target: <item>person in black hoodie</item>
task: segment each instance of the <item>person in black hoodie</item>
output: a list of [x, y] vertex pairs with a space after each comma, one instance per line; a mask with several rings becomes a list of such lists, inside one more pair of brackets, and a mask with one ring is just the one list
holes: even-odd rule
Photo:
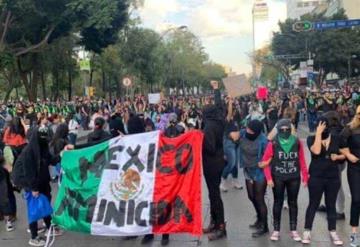
[[125, 130], [122, 117], [120, 111], [121, 110], [117, 110], [115, 114], [112, 115], [109, 122], [109, 126], [110, 132], [112, 136], [112, 137], [116, 137], [120, 135], [125, 133]]
[[91, 146], [102, 142], [111, 139], [111, 135], [106, 131], [104, 129], [105, 121], [103, 118], [99, 117], [94, 120], [94, 131], [89, 134], [87, 138], [88, 139], [87, 146]]
[[127, 126], [128, 124], [127, 130], [128, 128], [128, 134], [135, 134], [144, 133], [145, 131], [145, 123], [142, 118], [141, 118], [137, 115], [132, 113], [130, 116], [129, 120]]
[[[15, 164], [12, 178], [15, 185], [23, 188], [27, 191], [31, 192], [33, 197], [37, 197], [41, 194], [45, 195], [51, 203], [51, 191], [50, 182], [49, 165], [56, 165], [60, 160], [60, 155], [54, 156], [50, 154], [48, 142], [49, 142], [49, 132], [47, 127], [41, 127], [39, 128], [34, 128], [30, 136], [29, 143], [22, 151]], [[46, 241], [38, 236], [38, 226], [37, 222], [33, 222], [29, 226], [31, 234], [31, 238], [29, 244], [33, 246], [44, 246]], [[43, 219], [46, 225], [47, 229], [49, 229], [51, 225], [51, 215]], [[57, 229], [55, 235], [61, 235], [61, 231]]]
[[221, 175], [223, 171], [225, 164], [223, 146], [224, 124], [224, 119], [225, 119], [223, 106], [221, 101], [221, 97], [218, 82], [212, 80], [211, 84], [214, 90], [215, 98], [215, 105], [208, 105], [204, 107], [203, 112], [204, 127], [203, 131], [204, 135], [203, 148], [203, 167], [204, 175], [209, 193], [210, 207], [211, 219], [209, 227], [203, 230], [204, 233], [210, 235], [208, 237], [210, 241], [220, 239], [226, 237], [226, 230], [224, 218], [224, 208], [220, 192]]

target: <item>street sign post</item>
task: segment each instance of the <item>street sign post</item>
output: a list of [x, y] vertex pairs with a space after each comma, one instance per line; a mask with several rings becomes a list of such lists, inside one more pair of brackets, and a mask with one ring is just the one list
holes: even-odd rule
[[297, 32], [305, 32], [313, 30], [313, 23], [309, 21], [300, 21], [293, 24], [293, 30]]
[[360, 26], [360, 19], [354, 19], [350, 20], [341, 20], [329, 21], [319, 22], [315, 22], [313, 26], [314, 30], [326, 30], [331, 29], [346, 28], [350, 28], [356, 26]]
[[316, 22], [304, 21], [300, 21], [293, 24], [293, 31], [300, 32], [305, 32], [313, 30], [318, 31], [333, 29], [346, 28], [350, 28], [356, 26], [360, 26], [360, 19], [353, 19], [349, 20], [344, 20], [324, 21]]
[[123, 85], [126, 87], [130, 87], [132, 84], [132, 80], [128, 77], [124, 77], [123, 80]]

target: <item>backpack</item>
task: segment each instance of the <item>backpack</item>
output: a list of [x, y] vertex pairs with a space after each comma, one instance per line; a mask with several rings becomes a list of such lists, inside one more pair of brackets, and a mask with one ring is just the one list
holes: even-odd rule
[[[15, 187], [19, 189], [26, 188], [30, 188], [31, 186], [31, 181], [29, 181], [29, 178], [28, 178], [25, 166], [26, 161], [25, 154], [27, 153], [25, 148], [24, 151], [22, 151], [16, 160], [13, 166], [13, 169], [11, 175], [11, 180]], [[40, 165], [39, 163], [37, 168], [38, 170], [39, 173]]]

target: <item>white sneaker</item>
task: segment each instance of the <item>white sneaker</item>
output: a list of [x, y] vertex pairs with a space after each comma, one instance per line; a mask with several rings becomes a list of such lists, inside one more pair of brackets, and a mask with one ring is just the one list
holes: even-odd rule
[[302, 241], [300, 241], [304, 244], [310, 244], [311, 242], [311, 232], [309, 231], [304, 231]]
[[280, 236], [280, 232], [278, 231], [274, 231], [270, 237], [270, 240], [273, 241], [279, 241]]
[[343, 246], [343, 242], [338, 235], [336, 231], [331, 231], [330, 234], [330, 236], [334, 245], [337, 246]]
[[6, 231], [9, 232], [14, 231], [15, 228], [14, 227], [13, 223], [10, 221], [6, 221]]
[[232, 180], [232, 187], [236, 189], [241, 190], [243, 189], [243, 186], [240, 184], [239, 179], [235, 178], [234, 178]]
[[35, 238], [37, 239], [30, 239], [28, 243], [30, 244], [28, 245], [40, 247], [45, 246], [46, 242], [45, 240], [40, 237]]
[[290, 235], [293, 240], [297, 242], [301, 242], [302, 240], [300, 236], [297, 231], [291, 231]]
[[223, 177], [220, 185], [220, 190], [224, 192], [227, 192], [228, 190], [228, 183], [227, 179], [223, 179]]

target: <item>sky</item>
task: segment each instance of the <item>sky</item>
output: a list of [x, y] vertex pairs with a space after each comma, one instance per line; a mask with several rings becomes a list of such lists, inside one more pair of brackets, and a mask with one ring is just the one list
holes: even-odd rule
[[[145, 0], [144, 6], [139, 11], [141, 19], [144, 26], [160, 32], [171, 26], [179, 26], [186, 25], [188, 29], [200, 38], [205, 49], [212, 61], [223, 65], [231, 67], [234, 72], [248, 74], [251, 70], [249, 55], [253, 48], [252, 35], [252, 8], [254, 0]], [[286, 5], [284, 0], [267, 0], [269, 8], [269, 19], [272, 31], [276, 31], [278, 21], [286, 19]], [[268, 33], [265, 29], [263, 33]]]

